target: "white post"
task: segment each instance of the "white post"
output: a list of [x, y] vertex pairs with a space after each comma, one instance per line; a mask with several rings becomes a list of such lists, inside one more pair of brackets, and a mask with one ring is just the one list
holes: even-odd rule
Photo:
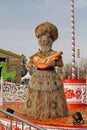
[[79, 42], [77, 45], [76, 55], [77, 54], [78, 66], [78, 80], [80, 78], [79, 73], [79, 69], [80, 71], [79, 65], [80, 53]]
[[0, 106], [4, 105], [3, 104], [3, 78], [1, 76], [1, 86], [0, 99]]
[[79, 78], [79, 57], [78, 59], [78, 80]]
[[86, 76], [86, 105], [87, 103], [87, 74]]

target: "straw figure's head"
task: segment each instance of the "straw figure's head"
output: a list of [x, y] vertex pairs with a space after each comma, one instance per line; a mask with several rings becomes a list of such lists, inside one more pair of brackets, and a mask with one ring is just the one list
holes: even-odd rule
[[49, 22], [45, 22], [40, 24], [36, 27], [35, 32], [36, 36], [38, 39], [38, 41], [40, 48], [41, 51], [46, 52], [50, 51], [52, 47], [53, 42], [58, 38], [58, 30], [56, 26]]

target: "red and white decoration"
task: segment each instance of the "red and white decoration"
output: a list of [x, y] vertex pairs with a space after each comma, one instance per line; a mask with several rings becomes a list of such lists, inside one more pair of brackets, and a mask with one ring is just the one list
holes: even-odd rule
[[75, 79], [76, 78], [76, 74], [75, 63], [75, 26], [74, 13], [74, 0], [71, 0], [71, 29], [72, 43], [72, 79]]
[[86, 105], [86, 99], [87, 101], [86, 96], [86, 80], [84, 79], [72, 79], [74, 80], [70, 79], [71, 80], [67, 79], [64, 79], [63, 81], [65, 94], [66, 96], [67, 102], [70, 106], [70, 103], [73, 107], [74, 104], [78, 106], [79, 105], [84, 106], [82, 105]]

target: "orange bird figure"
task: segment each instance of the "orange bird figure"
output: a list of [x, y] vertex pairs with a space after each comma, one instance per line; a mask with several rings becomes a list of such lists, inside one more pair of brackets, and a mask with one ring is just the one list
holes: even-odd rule
[[58, 60], [58, 58], [64, 53], [61, 51], [58, 52], [52, 55], [45, 58], [41, 58], [38, 56], [33, 57], [32, 60], [35, 65], [39, 68], [42, 69], [46, 69], [50, 67], [50, 63], [54, 60]]

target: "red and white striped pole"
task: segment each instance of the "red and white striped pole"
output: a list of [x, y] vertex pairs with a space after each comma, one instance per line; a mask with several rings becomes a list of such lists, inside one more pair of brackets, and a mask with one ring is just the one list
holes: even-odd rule
[[71, 0], [71, 27], [72, 41], [72, 79], [75, 79], [76, 77], [76, 73], [75, 60], [75, 27], [74, 14], [74, 0]]

